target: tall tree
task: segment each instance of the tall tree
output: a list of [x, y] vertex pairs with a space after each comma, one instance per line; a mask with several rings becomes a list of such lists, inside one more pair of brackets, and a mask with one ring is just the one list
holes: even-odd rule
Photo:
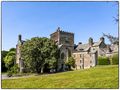
[[115, 1], [115, 5], [117, 9], [116, 8], [117, 13], [116, 11], [116, 16], [113, 17], [116, 23], [120, 22], [119, 21], [119, 2], [117, 1]]
[[9, 51], [6, 56], [4, 60], [5, 64], [5, 66], [6, 66], [9, 71], [10, 69], [10, 68], [14, 66], [15, 58], [16, 60], [15, 55], [15, 51]]
[[3, 50], [1, 53], [1, 64], [2, 68], [1, 66], [2, 72], [6, 72], [7, 70], [6, 66], [5, 65], [4, 59], [6, 56], [8, 52], [8, 51]]
[[57, 55], [58, 51], [57, 49], [57, 45], [55, 45], [55, 42], [47, 38], [43, 37], [44, 38], [35, 37], [33, 38], [30, 39], [32, 40], [27, 40], [21, 47], [21, 54], [23, 59], [24, 65], [26, 69], [31, 71], [32, 72], [43, 73], [43, 69], [46, 67], [44, 67], [47, 63], [48, 67], [49, 68], [54, 68], [56, 67], [57, 57], [58, 59]]
[[[103, 36], [108, 38], [111, 44], [119, 44], [119, 40], [118, 37], [112, 36], [113, 35], [103, 33]], [[117, 25], [118, 25], [119, 19], [119, 3], [120, 2], [116, 1], [115, 0], [114, 5], [116, 9], [116, 14], [117, 15], [113, 16], [113, 18]], [[118, 32], [119, 32], [119, 31], [118, 30]]]
[[16, 49], [14, 48], [10, 48], [9, 51], [16, 51]]

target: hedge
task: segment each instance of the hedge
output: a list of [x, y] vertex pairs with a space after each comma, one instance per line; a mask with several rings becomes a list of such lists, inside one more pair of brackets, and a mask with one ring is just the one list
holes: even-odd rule
[[99, 56], [98, 59], [98, 65], [109, 65], [110, 63], [110, 61], [108, 57], [104, 56]]
[[112, 65], [120, 64], [119, 63], [119, 58], [118, 54], [114, 54], [112, 57]]

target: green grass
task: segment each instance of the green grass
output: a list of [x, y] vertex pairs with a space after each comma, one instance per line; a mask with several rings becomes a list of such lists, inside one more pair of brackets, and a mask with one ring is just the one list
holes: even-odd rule
[[103, 65], [105, 66], [98, 66], [93, 68], [82, 70], [80, 70], [65, 72], [53, 74], [43, 75], [34, 76], [27, 78], [12, 79], [6, 80], [2, 80], [2, 88], [116, 88], [117, 90], [118, 86], [118, 65], [105, 65], [107, 66]]

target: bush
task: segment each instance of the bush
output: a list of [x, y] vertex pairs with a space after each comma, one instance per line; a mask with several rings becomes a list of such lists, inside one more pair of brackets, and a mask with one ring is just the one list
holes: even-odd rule
[[15, 74], [19, 73], [19, 68], [17, 64], [14, 65], [14, 66], [10, 68], [7, 74], [8, 77], [14, 76], [12, 75]]
[[14, 74], [10, 71], [8, 71], [7, 76], [10, 77]]
[[98, 65], [109, 65], [110, 63], [110, 61], [108, 57], [103, 56], [99, 56], [98, 59]]
[[65, 64], [68, 68], [66, 69], [71, 70], [71, 68], [75, 68], [75, 61], [73, 57], [69, 57], [67, 62], [67, 59], [65, 63]]
[[14, 65], [14, 66], [10, 68], [10, 71], [15, 74], [19, 72], [19, 68], [17, 64]]
[[119, 58], [118, 54], [114, 54], [112, 57], [112, 65], [120, 64], [119, 63]]

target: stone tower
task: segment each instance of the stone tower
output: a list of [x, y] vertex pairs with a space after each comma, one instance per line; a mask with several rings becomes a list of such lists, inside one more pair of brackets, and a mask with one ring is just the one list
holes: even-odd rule
[[16, 64], [18, 64], [19, 69], [20, 67], [20, 72], [23, 72], [23, 61], [21, 57], [21, 52], [20, 48], [24, 41], [22, 41], [22, 36], [20, 35], [18, 35], [18, 42], [16, 46]]
[[58, 71], [64, 71], [66, 67], [65, 65], [65, 61], [69, 59], [67, 58], [71, 56], [74, 49], [74, 33], [68, 32], [67, 32], [60, 30], [60, 27], [57, 27], [59, 28], [55, 31], [57, 32], [55, 32], [50, 35], [51, 39], [55, 41], [58, 46], [58, 47], [60, 51], [60, 57], [58, 61]]

